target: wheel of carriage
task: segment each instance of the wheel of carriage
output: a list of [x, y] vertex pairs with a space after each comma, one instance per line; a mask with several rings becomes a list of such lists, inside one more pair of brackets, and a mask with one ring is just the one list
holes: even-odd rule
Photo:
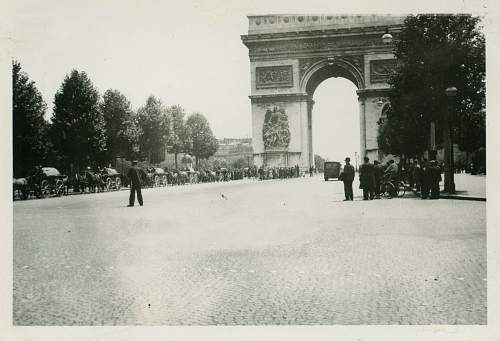
[[115, 186], [116, 190], [120, 190], [122, 185], [121, 182], [121, 180], [118, 176], [115, 180]]
[[56, 196], [62, 196], [64, 192], [64, 184], [62, 180], [58, 179], [55, 184], [55, 192]]
[[42, 180], [42, 181], [40, 185], [40, 198], [44, 198], [50, 195], [50, 189], [49, 184], [47, 180]]
[[106, 181], [106, 189], [107, 191], [111, 191], [113, 187], [112, 180], [111, 178], [107, 178]]

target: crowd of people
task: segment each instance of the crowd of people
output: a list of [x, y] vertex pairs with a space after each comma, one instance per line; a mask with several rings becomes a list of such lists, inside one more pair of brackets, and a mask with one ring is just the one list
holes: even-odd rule
[[300, 167], [298, 165], [291, 167], [266, 167], [262, 166], [258, 168], [258, 172], [259, 180], [280, 179], [296, 178], [301, 176]]
[[[397, 189], [400, 182], [405, 186], [419, 195], [423, 199], [439, 199], [440, 193], [440, 189], [439, 184], [442, 180], [442, 168], [436, 160], [418, 159], [411, 158], [406, 162], [397, 163], [392, 159], [383, 164], [376, 160], [371, 164], [369, 157], [365, 157], [363, 163], [359, 168], [359, 188], [363, 190], [363, 200], [367, 200], [380, 199], [382, 193], [384, 193], [390, 198], [397, 196]], [[353, 200], [352, 182], [354, 181], [355, 173], [354, 167], [350, 163], [350, 158], [346, 158], [344, 168], [339, 178], [344, 182], [345, 201]]]

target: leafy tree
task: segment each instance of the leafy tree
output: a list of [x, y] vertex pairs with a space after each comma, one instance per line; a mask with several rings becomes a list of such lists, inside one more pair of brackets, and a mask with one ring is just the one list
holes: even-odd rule
[[322, 172], [324, 169], [324, 165], [325, 159], [323, 158], [319, 155], [315, 154], [314, 157], [314, 161], [315, 167], [318, 171]]
[[124, 156], [128, 159], [134, 159], [143, 158], [145, 155], [141, 154], [139, 145], [140, 139], [143, 134], [142, 128], [139, 123], [139, 119], [137, 114], [132, 113], [128, 120], [124, 122], [125, 129], [123, 133], [124, 137], [127, 141], [127, 145]]
[[139, 109], [137, 115], [138, 123], [142, 133], [139, 138], [139, 146], [141, 151], [147, 158], [150, 163], [158, 163], [164, 160], [164, 152], [168, 141], [170, 121], [166, 110], [160, 99], [153, 96], [150, 96], [147, 100], [146, 105]]
[[181, 160], [181, 164], [182, 163], [184, 167], [187, 167], [187, 165], [191, 165], [192, 163], [192, 157], [190, 155], [186, 154], [184, 154]]
[[249, 164], [249, 159], [245, 157], [242, 156], [231, 161], [231, 168], [237, 169], [241, 169], [247, 167]]
[[393, 109], [388, 106], [386, 112], [384, 109], [382, 118], [378, 121], [379, 127], [377, 139], [379, 148], [387, 153], [398, 155], [407, 155], [411, 156], [421, 154], [427, 147], [428, 127], [423, 119], [423, 115], [408, 116], [396, 115]]
[[54, 111], [52, 117], [51, 137], [55, 148], [62, 163], [67, 167], [73, 164], [78, 172], [83, 164], [88, 164], [102, 159], [106, 146], [105, 122], [99, 107], [99, 93], [85, 72], [80, 72], [76, 70], [72, 70], [70, 74], [66, 76], [60, 88], [55, 95], [54, 104]]
[[171, 128], [172, 128], [171, 134], [169, 136], [168, 144], [170, 148], [169, 152], [174, 153], [175, 167], [177, 170], [178, 164], [178, 157], [179, 153], [189, 153], [191, 149], [190, 131], [188, 127], [185, 122], [185, 113], [183, 108], [179, 105], [173, 105], [167, 109], [172, 122]]
[[132, 114], [130, 103], [125, 96], [116, 90], [108, 89], [103, 96], [103, 100], [99, 106], [104, 118], [107, 143], [107, 149], [106, 158], [108, 162], [119, 156], [126, 156], [129, 150], [129, 140], [127, 137], [127, 123], [131, 122]]
[[192, 147], [191, 154], [196, 157], [196, 167], [198, 170], [198, 163], [200, 159], [206, 159], [215, 154], [217, 150], [218, 146], [218, 142], [213, 133], [206, 118], [202, 114], [198, 113], [195, 113], [190, 115], [187, 119], [186, 124], [189, 129], [191, 133]]
[[15, 177], [26, 176], [36, 164], [42, 163], [47, 155], [49, 143], [47, 134], [48, 124], [44, 118], [46, 106], [41, 94], [36, 87], [34, 82], [29, 80], [28, 75], [22, 70], [19, 62], [13, 61], [12, 65], [13, 79], [12, 77], [13, 101], [13, 170]]
[[224, 159], [216, 158], [218, 159], [214, 159], [212, 167], [214, 168], [212, 169], [229, 168], [229, 165], [226, 159]]
[[446, 87], [454, 86], [459, 90], [451, 112], [454, 124], [455, 140], [462, 149], [476, 148], [485, 144], [484, 134], [485, 62], [485, 39], [480, 30], [480, 19], [469, 15], [418, 15], [407, 17], [395, 43], [394, 54], [398, 61], [395, 72], [390, 80], [391, 90], [389, 94], [392, 110], [387, 112], [387, 119], [380, 131], [382, 135], [379, 140], [386, 141], [379, 146], [387, 153], [418, 154], [426, 148], [425, 141], [430, 121], [441, 124], [446, 117], [450, 104], [445, 92]]

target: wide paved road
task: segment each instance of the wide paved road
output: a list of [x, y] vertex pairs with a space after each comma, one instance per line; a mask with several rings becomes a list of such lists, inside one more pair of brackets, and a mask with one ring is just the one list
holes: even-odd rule
[[486, 324], [486, 203], [448, 200], [426, 201], [411, 198], [367, 201], [343, 202], [342, 183], [315, 178], [259, 181], [242, 181], [144, 190], [145, 206], [126, 208], [128, 191], [14, 202], [14, 295], [13, 316], [15, 325], [181, 325], [237, 324], [246, 325], [271, 324]]

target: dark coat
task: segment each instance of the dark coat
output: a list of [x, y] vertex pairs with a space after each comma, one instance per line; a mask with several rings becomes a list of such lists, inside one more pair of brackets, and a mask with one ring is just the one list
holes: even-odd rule
[[127, 176], [129, 179], [131, 184], [135, 187], [140, 187], [142, 184], [142, 178], [145, 177], [145, 173], [142, 169], [135, 165], [130, 167], [128, 171]]
[[442, 181], [441, 172], [441, 168], [438, 166], [429, 166], [427, 170], [429, 181], [431, 184], [434, 183], [438, 183]]
[[354, 179], [355, 175], [355, 171], [353, 166], [349, 164], [350, 165], [345, 165], [339, 177], [343, 182], [352, 182]]
[[381, 164], [377, 164], [379, 165], [374, 165], [374, 174], [376, 183], [380, 183], [380, 182], [384, 175], [384, 166]]
[[373, 164], [369, 163], [365, 163], [360, 166], [359, 170], [360, 188], [369, 190], [373, 190], [375, 186], [375, 167]]

